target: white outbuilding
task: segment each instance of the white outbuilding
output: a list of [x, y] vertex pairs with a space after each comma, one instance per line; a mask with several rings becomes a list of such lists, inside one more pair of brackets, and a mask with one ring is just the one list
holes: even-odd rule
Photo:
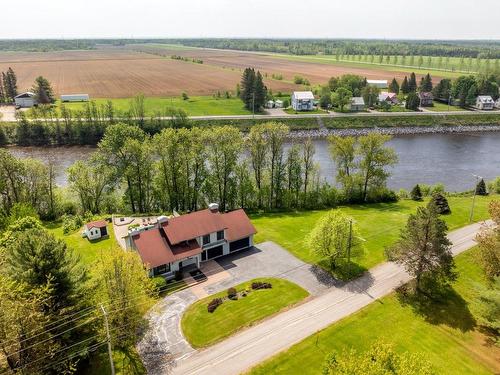
[[87, 238], [92, 241], [103, 237], [108, 236], [107, 227], [107, 222], [104, 220], [99, 220], [97, 221], [93, 221], [85, 224], [82, 236]]
[[68, 94], [64, 95], [61, 95], [61, 101], [64, 102], [84, 102], [89, 101], [90, 98], [88, 94]]
[[314, 110], [314, 94], [310, 91], [295, 91], [291, 96], [291, 100], [292, 108], [296, 111], [310, 111]]
[[35, 93], [31, 92], [24, 92], [14, 97], [14, 99], [16, 107], [23, 108], [30, 108], [36, 105], [37, 104], [36, 95]]
[[388, 88], [388, 81], [386, 80], [367, 80], [367, 84], [371, 86], [374, 86], [383, 89]]

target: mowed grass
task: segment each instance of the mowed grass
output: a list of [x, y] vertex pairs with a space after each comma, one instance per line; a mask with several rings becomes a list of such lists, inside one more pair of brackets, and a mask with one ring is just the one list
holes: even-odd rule
[[[242, 101], [238, 98], [215, 98], [212, 96], [190, 96], [188, 100], [184, 100], [180, 97], [145, 97], [145, 107], [147, 116], [151, 116], [157, 113], [163, 114], [167, 108], [173, 108], [185, 110], [189, 116], [220, 115], [240, 115], [251, 114], [251, 112], [245, 109]], [[105, 104], [109, 99], [113, 103], [114, 109], [120, 113], [124, 113], [130, 109], [130, 105], [132, 98], [123, 98], [113, 99], [97, 98], [92, 100], [98, 105]], [[83, 110], [85, 103], [81, 102], [65, 102], [64, 105], [68, 108], [74, 110]], [[57, 101], [56, 105], [59, 109], [61, 102]], [[224, 91], [220, 93], [224, 96]]]
[[[386, 260], [383, 250], [394, 243], [398, 238], [401, 229], [406, 223], [409, 214], [414, 213], [417, 207], [427, 204], [428, 200], [417, 202], [410, 200], [402, 200], [396, 203], [387, 203], [343, 206], [338, 208], [353, 218], [363, 240], [364, 253], [353, 260], [359, 272], [370, 268]], [[251, 216], [252, 222], [257, 230], [254, 242], [274, 241], [305, 262], [327, 267], [327, 262], [319, 256], [309, 250], [305, 242], [306, 236], [312, 229], [319, 218], [327, 212], [327, 210], [317, 210], [286, 213], [275, 213], [255, 214]], [[456, 229], [469, 223], [469, 219], [472, 197], [449, 197], [448, 200], [453, 214], [441, 216], [447, 223], [450, 230]], [[474, 214], [474, 221], [482, 220], [488, 217], [487, 206], [492, 197], [481, 197], [477, 196]]]
[[437, 304], [419, 314], [409, 305], [402, 305], [395, 294], [374, 302], [360, 311], [309, 337], [251, 370], [252, 375], [263, 374], [319, 374], [326, 354], [335, 351], [340, 352], [353, 348], [363, 352], [378, 340], [393, 343], [397, 351], [422, 353], [431, 363], [437, 374], [491, 374], [500, 372], [500, 349], [489, 342], [488, 337], [481, 333], [468, 306], [475, 294], [475, 285], [485, 283], [481, 269], [474, 261], [474, 249], [455, 258], [459, 275], [446, 302]]
[[[247, 290], [251, 292], [245, 297], [240, 297], [236, 300], [226, 300], [212, 313], [207, 312], [207, 305], [212, 299], [227, 296], [227, 291], [220, 292], [196, 302], [187, 309], [182, 318], [181, 325], [184, 335], [191, 345], [196, 348], [208, 346], [215, 343], [245, 327], [250, 326], [263, 319], [301, 301], [308, 296], [308, 292], [297, 285], [286, 280], [273, 278], [260, 278], [243, 283], [236, 286], [237, 291]], [[264, 281], [272, 283], [272, 289], [251, 290], [252, 281]]]
[[446, 111], [454, 112], [459, 111], [467, 111], [467, 109], [456, 106], [451, 106], [453, 105], [448, 106], [447, 104], [435, 101], [434, 100], [434, 105], [430, 107], [424, 107], [427, 109], [431, 111], [443, 112]]

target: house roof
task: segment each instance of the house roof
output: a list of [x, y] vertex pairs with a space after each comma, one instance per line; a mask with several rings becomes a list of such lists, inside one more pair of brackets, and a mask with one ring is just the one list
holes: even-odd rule
[[25, 98], [34, 97], [37, 95], [32, 92], [24, 92], [19, 94], [18, 95], [14, 97], [17, 98]]
[[256, 230], [243, 209], [239, 209], [237, 210], [222, 214], [222, 218], [226, 225], [226, 231], [225, 236], [228, 241], [232, 241], [243, 238], [256, 233]]
[[107, 222], [104, 220], [99, 220], [95, 221], [92, 221], [85, 224], [85, 225], [89, 230], [93, 228], [102, 228], [107, 226]]
[[351, 100], [351, 104], [356, 105], [365, 105], [364, 98], [362, 97], [352, 97]]
[[367, 80], [367, 83], [370, 84], [386, 84], [387, 86], [388, 81], [386, 80]]
[[314, 98], [314, 96], [312, 92], [310, 91], [295, 91], [294, 90], [293, 95], [296, 99], [303, 100], [313, 100]]
[[388, 99], [393, 100], [393, 99], [397, 99], [397, 95], [395, 93], [385, 92], [381, 92], [378, 97], [379, 99], [379, 101], [384, 101]]
[[430, 92], [419, 92], [418, 94], [420, 99], [433, 99], [433, 94]]
[[483, 103], [494, 103], [493, 98], [491, 96], [483, 95], [477, 97], [477, 100]]
[[208, 209], [204, 210], [198, 211], [169, 219], [167, 222], [161, 224], [163, 229], [171, 244], [177, 244], [183, 241], [189, 240], [211, 233], [226, 229], [228, 224], [222, 219], [222, 214], [218, 211], [212, 211]]
[[143, 263], [148, 265], [151, 268], [156, 267], [199, 254], [202, 250], [196, 240], [187, 241], [181, 244], [172, 246], [157, 228], [148, 230], [134, 234], [133, 239], [136, 247]]

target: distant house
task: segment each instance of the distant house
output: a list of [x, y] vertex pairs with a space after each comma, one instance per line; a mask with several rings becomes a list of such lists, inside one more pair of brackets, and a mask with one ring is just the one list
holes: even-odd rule
[[371, 86], [374, 86], [383, 89], [388, 87], [388, 81], [386, 80], [367, 80], [367, 84]]
[[478, 96], [476, 100], [476, 108], [482, 110], [490, 110], [494, 109], [495, 103], [492, 97], [490, 96], [485, 95], [481, 96]]
[[16, 107], [23, 108], [30, 108], [36, 105], [37, 105], [36, 94], [32, 92], [24, 92], [14, 97], [14, 99]]
[[90, 99], [88, 94], [68, 94], [66, 95], [61, 95], [61, 101], [64, 102], [85, 102], [90, 100], [88, 99]]
[[292, 108], [297, 111], [309, 111], [314, 110], [314, 94], [310, 91], [295, 91], [291, 96], [291, 100]]
[[397, 94], [393, 93], [385, 92], [381, 92], [378, 97], [378, 101], [381, 102], [386, 102], [392, 105], [400, 104], [399, 103], [399, 101], [397, 97]]
[[90, 240], [95, 240], [104, 237], [108, 235], [107, 228], [107, 222], [104, 220], [99, 220], [97, 221], [93, 221], [85, 224], [84, 227], [83, 236], [88, 238]]
[[429, 106], [433, 106], [433, 94], [430, 92], [419, 92], [418, 94], [420, 101], [420, 106], [423, 107]]
[[364, 111], [366, 107], [365, 108], [365, 103], [363, 97], [353, 97], [351, 98], [350, 109], [352, 111]]
[[277, 99], [274, 103], [275, 108], [283, 108], [283, 101], [278, 99], [278, 101]]
[[171, 218], [164, 216], [158, 217], [156, 224], [152, 227], [131, 229], [125, 239], [127, 249], [137, 251], [145, 265], [149, 268], [151, 276], [161, 275], [167, 278], [173, 278], [176, 271], [184, 271], [200, 267], [200, 263], [252, 247], [253, 243], [253, 235], [257, 232], [243, 209], [227, 212], [220, 212], [218, 204], [212, 203], [208, 209], [202, 210]]

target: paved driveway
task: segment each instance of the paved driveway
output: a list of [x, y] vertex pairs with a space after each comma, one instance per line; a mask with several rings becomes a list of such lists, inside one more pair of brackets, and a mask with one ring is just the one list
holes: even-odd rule
[[[143, 338], [138, 345], [138, 349], [149, 374], [156, 374], [165, 373], [168, 369], [175, 365], [176, 361], [194, 354], [196, 350], [191, 347], [183, 337], [180, 326], [180, 321], [183, 313], [187, 307], [204, 295], [210, 295], [257, 277], [274, 277], [286, 279], [301, 286], [314, 296], [322, 295], [337, 282], [330, 275], [320, 269], [303, 262], [278, 245], [272, 242], [265, 242], [247, 250], [224, 257], [216, 261], [222, 268], [219, 273], [224, 273], [225, 277], [217, 279], [216, 274], [211, 274], [215, 282], [201, 283], [166, 297], [155, 305], [148, 315], [149, 326], [146, 330]], [[208, 269], [213, 270], [217, 268], [212, 266]], [[200, 293], [200, 287], [205, 293]]]

